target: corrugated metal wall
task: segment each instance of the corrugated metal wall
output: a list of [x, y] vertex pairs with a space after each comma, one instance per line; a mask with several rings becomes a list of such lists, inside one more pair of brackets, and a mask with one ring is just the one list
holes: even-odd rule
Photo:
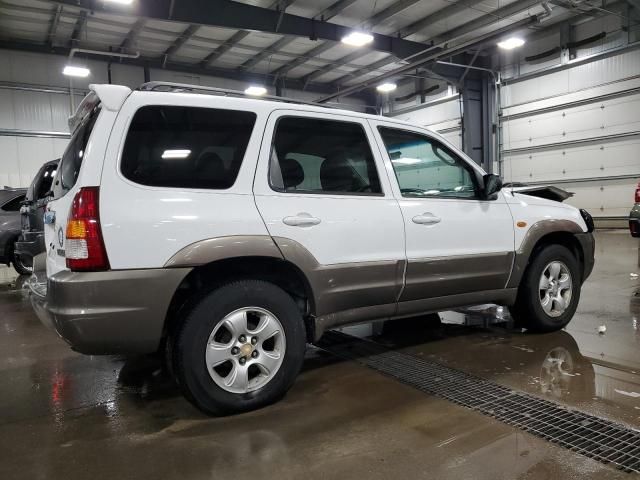
[[458, 94], [446, 95], [441, 98], [426, 102], [425, 104], [408, 109], [389, 113], [386, 115], [418, 125], [427, 127], [434, 131], [438, 132], [454, 145], [459, 148], [462, 146], [460, 106], [460, 98]]
[[579, 40], [603, 31], [607, 32], [605, 39], [577, 50], [570, 61], [566, 51], [540, 62], [528, 63], [522, 58], [560, 45], [559, 34], [552, 34], [536, 41], [517, 59], [501, 69], [508, 85], [502, 87], [502, 173], [505, 181], [554, 184], [575, 193], [567, 202], [590, 211], [596, 218], [613, 220], [627, 217], [633, 202], [633, 193], [640, 177], [640, 48], [626, 44], [629, 40], [620, 26], [620, 19], [608, 17], [579, 25], [573, 31], [574, 39]]

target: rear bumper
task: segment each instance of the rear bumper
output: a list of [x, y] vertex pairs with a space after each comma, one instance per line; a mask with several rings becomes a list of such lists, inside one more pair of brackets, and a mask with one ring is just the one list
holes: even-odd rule
[[575, 234], [576, 238], [581, 245], [584, 256], [583, 272], [583, 276], [582, 281], [584, 282], [591, 274], [593, 270], [595, 262], [595, 239], [592, 232], [582, 233]]
[[44, 232], [23, 232], [21, 239], [15, 243], [15, 251], [18, 255], [25, 256], [32, 258], [45, 251]]
[[46, 282], [38, 281], [38, 274], [34, 274], [30, 282], [32, 306], [43, 324], [53, 329], [78, 352], [89, 354], [116, 354], [153, 353], [159, 348], [167, 311], [174, 293], [182, 280], [190, 272], [189, 268], [130, 270], [98, 272], [78, 272], [62, 271], [50, 277]]

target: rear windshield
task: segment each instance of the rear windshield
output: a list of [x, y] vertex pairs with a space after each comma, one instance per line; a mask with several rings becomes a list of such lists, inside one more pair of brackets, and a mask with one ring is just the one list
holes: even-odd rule
[[134, 116], [125, 143], [120, 170], [126, 178], [143, 185], [167, 187], [213, 189], [229, 189], [235, 182], [257, 117], [253, 112], [193, 107], [165, 106], [147, 106], [139, 109]]
[[83, 120], [78, 128], [73, 134], [60, 161], [60, 174], [56, 176], [56, 180], [54, 186], [54, 197], [58, 198], [62, 196], [74, 186], [77, 180], [82, 163], [87, 144], [99, 113], [100, 108], [97, 104], [92, 110]]

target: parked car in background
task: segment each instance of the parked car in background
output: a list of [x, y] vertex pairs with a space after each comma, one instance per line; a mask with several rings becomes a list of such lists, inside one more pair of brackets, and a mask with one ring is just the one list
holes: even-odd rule
[[21, 229], [20, 214], [21, 202], [25, 199], [26, 190], [4, 187], [0, 192], [0, 263], [5, 263], [8, 267], [11, 263], [19, 274], [27, 274], [31, 272], [31, 268], [24, 264], [23, 260], [15, 251], [15, 244], [21, 234]]
[[44, 234], [44, 212], [47, 202], [51, 195], [52, 183], [58, 167], [59, 159], [46, 162], [39, 170], [27, 190], [25, 198], [20, 209], [22, 235], [15, 244], [15, 253], [21, 260], [24, 267], [31, 270], [34, 256], [45, 251]]
[[632, 237], [640, 237], [640, 182], [639, 182], [636, 189], [635, 194], [635, 204], [630, 213], [629, 220], [629, 227]]

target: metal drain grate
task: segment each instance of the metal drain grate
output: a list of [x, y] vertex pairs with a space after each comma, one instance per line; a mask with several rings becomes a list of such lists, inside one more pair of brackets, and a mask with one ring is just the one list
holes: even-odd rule
[[435, 395], [467, 408], [472, 409], [600, 462], [613, 465], [626, 472], [640, 472], [640, 431], [569, 408], [445, 366], [410, 355], [390, 350], [381, 345], [338, 332], [327, 332], [322, 338], [319, 347], [337, 356], [356, 361], [377, 371], [424, 392]]

